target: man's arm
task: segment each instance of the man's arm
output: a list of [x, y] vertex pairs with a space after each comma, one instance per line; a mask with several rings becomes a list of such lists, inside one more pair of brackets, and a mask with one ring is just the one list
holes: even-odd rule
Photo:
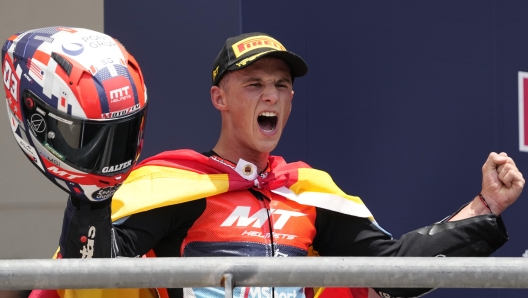
[[[317, 233], [313, 246], [321, 255], [330, 256], [435, 256], [488, 256], [498, 249], [509, 239], [502, 219], [499, 215], [518, 198], [524, 185], [524, 180], [512, 160], [504, 153], [499, 154], [491, 153], [483, 167], [483, 183], [481, 193], [491, 208], [491, 212], [479, 196], [456, 212], [454, 216], [434, 224], [405, 234], [398, 240], [393, 239], [375, 223], [365, 218], [360, 218], [322, 209], [317, 209], [316, 224]], [[388, 297], [415, 297], [426, 293], [430, 289], [376, 289]]]
[[[360, 218], [324, 209], [317, 208], [316, 229], [317, 233], [313, 243], [314, 250], [318, 251], [321, 256], [406, 256], [439, 257], [489, 256], [506, 242], [508, 238], [502, 219], [492, 214], [481, 215], [466, 219], [452, 222], [441, 222], [404, 234], [399, 240], [393, 239], [375, 223], [366, 218]], [[418, 297], [432, 289], [417, 288], [395, 288], [391, 289], [376, 289], [379, 293], [383, 293], [382, 297]]]
[[105, 258], [121, 256], [126, 257], [134, 257], [143, 255], [152, 249], [166, 237], [171, 236], [171, 244], [175, 244], [177, 248], [171, 250], [171, 256], [179, 256], [179, 250], [178, 242], [181, 244], [183, 230], [194, 222], [205, 208], [205, 200], [198, 200], [185, 203], [158, 208], [135, 214], [112, 223], [111, 221], [110, 200], [99, 202], [90, 202], [82, 201], [73, 197], [69, 199], [65, 212], [62, 234], [60, 240], [60, 253], [63, 258]]

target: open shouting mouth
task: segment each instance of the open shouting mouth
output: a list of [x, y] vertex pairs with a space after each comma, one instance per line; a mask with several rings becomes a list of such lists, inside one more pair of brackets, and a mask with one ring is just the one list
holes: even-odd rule
[[275, 131], [277, 126], [278, 118], [274, 112], [263, 112], [257, 117], [258, 124], [261, 130], [266, 133], [271, 133]]

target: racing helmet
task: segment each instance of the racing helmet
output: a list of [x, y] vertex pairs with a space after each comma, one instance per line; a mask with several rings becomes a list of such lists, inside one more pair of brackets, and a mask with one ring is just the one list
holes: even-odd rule
[[138, 64], [120, 42], [105, 34], [87, 29], [67, 27], [48, 27], [22, 32], [11, 36], [2, 47], [2, 70], [8, 116], [13, 134], [19, 146], [32, 163], [49, 179], [65, 191], [82, 199], [97, 201], [110, 198], [130, 172], [138, 159], [142, 146], [147, 108], [147, 95], [143, 77]]

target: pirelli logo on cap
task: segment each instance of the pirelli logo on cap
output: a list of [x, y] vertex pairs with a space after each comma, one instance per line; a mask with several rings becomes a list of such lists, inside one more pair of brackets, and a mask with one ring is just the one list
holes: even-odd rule
[[236, 58], [237, 58], [249, 51], [260, 48], [273, 48], [280, 51], [286, 51], [286, 49], [281, 43], [274, 39], [268, 36], [252, 36], [254, 37], [249, 37], [238, 42], [232, 45], [232, 48]]

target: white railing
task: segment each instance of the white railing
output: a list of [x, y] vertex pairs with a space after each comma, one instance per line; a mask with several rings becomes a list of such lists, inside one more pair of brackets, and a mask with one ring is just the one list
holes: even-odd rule
[[250, 287], [377, 287], [383, 288], [394, 287], [429, 288], [528, 288], [528, 258], [454, 258], [380, 257], [299, 257], [277, 258], [253, 257], [216, 257], [196, 258], [148, 258], [29, 260], [0, 260], [0, 290], [56, 289], [67, 288], [168, 288], [191, 287], [226, 287], [226, 297], [231, 297], [233, 286]]

